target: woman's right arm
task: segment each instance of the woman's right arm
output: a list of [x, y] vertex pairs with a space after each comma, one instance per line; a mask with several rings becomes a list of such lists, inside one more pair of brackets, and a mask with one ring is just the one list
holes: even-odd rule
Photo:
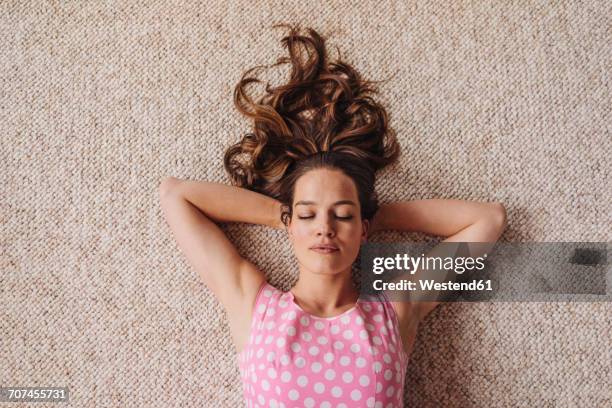
[[241, 256], [233, 245], [215, 222], [241, 222], [265, 225], [275, 228], [285, 228], [280, 221], [280, 202], [270, 197], [243, 188], [205, 181], [191, 181], [170, 177], [163, 180], [159, 188], [160, 202], [166, 220], [174, 235], [179, 247], [207, 286], [228, 312], [231, 325], [234, 316], [238, 319], [248, 311], [265, 276], [256, 266]]
[[243, 188], [213, 182], [184, 180], [171, 177], [169, 182], [176, 193], [194, 205], [215, 222], [239, 222], [264, 225], [277, 229], [283, 229], [284, 225], [280, 222], [280, 202], [274, 198]]

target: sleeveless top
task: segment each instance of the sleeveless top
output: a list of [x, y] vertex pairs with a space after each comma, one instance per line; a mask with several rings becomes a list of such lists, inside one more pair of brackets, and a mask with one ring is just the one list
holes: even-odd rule
[[304, 311], [295, 301], [291, 291], [282, 292], [264, 280], [255, 299], [248, 344], [238, 355], [238, 362], [245, 400], [247, 408], [295, 408], [331, 407], [338, 408], [369, 407], [382, 408], [401, 408], [408, 356], [403, 348], [397, 316], [387, 296], [382, 292], [375, 297], [361, 296], [352, 308], [334, 317], [318, 317]]

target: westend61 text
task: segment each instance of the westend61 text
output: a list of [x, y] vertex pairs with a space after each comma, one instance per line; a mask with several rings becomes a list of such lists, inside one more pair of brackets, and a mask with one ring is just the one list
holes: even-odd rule
[[468, 282], [437, 282], [433, 280], [418, 280], [420, 288], [417, 288], [417, 284], [413, 281], [403, 280], [396, 282], [384, 282], [381, 280], [375, 280], [372, 287], [376, 290], [409, 290], [407, 291], [421, 290], [428, 291], [433, 290], [442, 291], [446, 290], [450, 291], [463, 290], [481, 291], [485, 290], [490, 291], [492, 290], [491, 280], [475, 280]]

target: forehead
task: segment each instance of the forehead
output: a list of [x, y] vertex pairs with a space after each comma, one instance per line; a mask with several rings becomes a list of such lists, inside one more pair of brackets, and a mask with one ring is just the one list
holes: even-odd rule
[[300, 177], [296, 182], [294, 196], [294, 202], [301, 200], [305, 200], [314, 201], [318, 203], [334, 202], [340, 200], [347, 199], [356, 202], [358, 196], [356, 187], [352, 179], [341, 172], [337, 170], [321, 169], [312, 170]]

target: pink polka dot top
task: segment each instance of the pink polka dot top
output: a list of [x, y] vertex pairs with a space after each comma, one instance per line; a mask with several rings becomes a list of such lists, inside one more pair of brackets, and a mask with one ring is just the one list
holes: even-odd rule
[[337, 316], [327, 318], [315, 316], [304, 311], [295, 301], [291, 291], [282, 292], [264, 280], [257, 294], [254, 306], [248, 343], [238, 356], [238, 361], [245, 400], [247, 408], [305, 408], [320, 407], [350, 408], [359, 407], [402, 408], [403, 390], [408, 357], [402, 346], [397, 317], [388, 297], [383, 293], [373, 298], [361, 295], [354, 307]]

